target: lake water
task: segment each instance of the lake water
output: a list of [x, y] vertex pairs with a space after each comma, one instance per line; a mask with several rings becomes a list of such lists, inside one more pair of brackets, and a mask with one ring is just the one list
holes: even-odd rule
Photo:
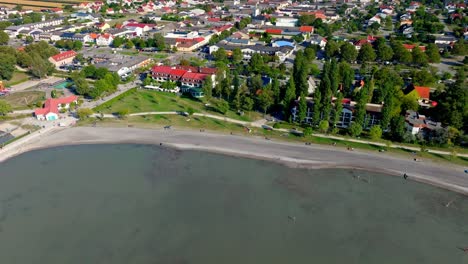
[[[179, 151], [158, 146], [130, 145], [96, 145], [61, 147], [30, 152], [0, 164], [0, 263], [23, 264], [142, 263], [258, 264], [311, 263], [401, 264], [406, 263], [468, 263], [468, 255], [456, 247], [468, 247], [468, 199], [458, 194], [395, 177], [353, 170], [313, 170], [293, 169], [267, 162], [192, 151]], [[444, 205], [453, 200], [449, 208]]]

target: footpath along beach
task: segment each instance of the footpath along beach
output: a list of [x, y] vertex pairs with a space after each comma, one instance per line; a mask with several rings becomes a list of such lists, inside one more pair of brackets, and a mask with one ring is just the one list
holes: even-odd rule
[[66, 128], [52, 127], [46, 131], [34, 134], [5, 146], [0, 152], [0, 162], [17, 155], [32, 150], [57, 146], [87, 144], [138, 143], [160, 145], [184, 149], [198, 150], [275, 161], [291, 167], [316, 168], [352, 168], [380, 172], [403, 177], [404, 172], [408, 175], [409, 179], [427, 183], [463, 193], [468, 195], [468, 175], [464, 173], [464, 168], [455, 164], [435, 163], [430, 161], [416, 162], [412, 159], [399, 157], [386, 154], [366, 151], [348, 151], [344, 148], [320, 145], [305, 145], [298, 143], [290, 143], [274, 141], [268, 141], [261, 138], [230, 135], [225, 135], [189, 130], [165, 130], [130, 128], [80, 127]]

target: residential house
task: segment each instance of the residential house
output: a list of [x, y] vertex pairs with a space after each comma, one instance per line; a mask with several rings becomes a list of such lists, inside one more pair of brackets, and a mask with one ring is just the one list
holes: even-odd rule
[[414, 111], [410, 110], [409, 109], [406, 113], [405, 120], [405, 125], [407, 129], [407, 131], [414, 135], [421, 133], [424, 135], [425, 134], [431, 131], [433, 131], [439, 129], [443, 129], [443, 128], [440, 122], [436, 122], [428, 118], [424, 115], [422, 115]]
[[112, 43], [114, 39], [114, 37], [110, 34], [106, 33], [104, 34], [98, 35], [100, 36], [96, 38], [96, 45], [99, 46], [110, 46]]
[[97, 29], [98, 29], [102, 32], [110, 28], [110, 25], [108, 23], [102, 22], [104, 23], [96, 23], [94, 27]]
[[296, 27], [298, 23], [298, 19], [297, 18], [283, 17], [277, 17], [276, 24], [276, 26], [281, 27]]
[[310, 37], [310, 44], [313, 45], [317, 45], [321, 47], [322, 49], [325, 48], [327, 42], [326, 38], [323, 37], [317, 34], [312, 34]]
[[233, 49], [240, 48], [243, 55], [243, 59], [247, 61], [251, 59], [252, 55], [256, 53], [264, 55], [274, 56], [278, 57], [280, 62], [284, 62], [288, 58], [289, 58], [295, 49], [289, 46], [275, 47], [259, 45], [250, 45], [246, 46], [232, 45], [228, 45], [219, 43], [209, 47], [209, 53], [211, 54], [221, 48], [224, 48], [228, 53], [232, 53]]
[[61, 110], [65, 109], [69, 109], [71, 103], [77, 103], [78, 97], [74, 95], [71, 96], [63, 98], [51, 98], [46, 100], [43, 108], [37, 109], [34, 112], [37, 119], [43, 121], [53, 121], [58, 119], [59, 114]]
[[71, 50], [70, 51], [66, 51], [50, 57], [49, 60], [56, 68], [59, 68], [60, 66], [72, 63], [77, 54], [75, 51]]

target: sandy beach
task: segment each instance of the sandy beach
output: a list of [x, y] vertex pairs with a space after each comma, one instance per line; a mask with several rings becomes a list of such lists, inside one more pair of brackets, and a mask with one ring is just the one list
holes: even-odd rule
[[160, 145], [182, 149], [188, 149], [213, 152], [246, 157], [269, 160], [293, 167], [314, 168], [352, 168], [382, 172], [401, 177], [406, 172], [410, 179], [442, 187], [468, 195], [468, 174], [464, 174], [464, 168], [457, 165], [427, 161], [416, 162], [412, 159], [394, 156], [384, 153], [357, 150], [351, 151], [339, 147], [320, 145], [306, 145], [299, 143], [289, 143], [263, 139], [263, 138], [216, 134], [212, 133], [189, 130], [165, 130], [129, 128], [79, 127], [72, 128], [55, 128], [35, 134], [6, 146], [0, 152], [0, 162], [17, 155], [32, 150], [57, 146], [84, 144], [136, 143]]

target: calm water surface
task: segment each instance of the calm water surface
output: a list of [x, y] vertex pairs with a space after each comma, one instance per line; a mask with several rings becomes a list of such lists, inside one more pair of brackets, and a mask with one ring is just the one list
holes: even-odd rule
[[[142, 263], [258, 264], [311, 263], [380, 263], [468, 263], [468, 256], [456, 247], [468, 247], [468, 199], [458, 194], [394, 177], [352, 170], [307, 170], [291, 169], [272, 163], [192, 151], [178, 151], [157, 146], [135, 145], [94, 145], [63, 147], [30, 152], [0, 164], [0, 263], [17, 264], [46, 263], [51, 264], [114, 263], [119, 264]], [[454, 200], [448, 208], [444, 205]]]

